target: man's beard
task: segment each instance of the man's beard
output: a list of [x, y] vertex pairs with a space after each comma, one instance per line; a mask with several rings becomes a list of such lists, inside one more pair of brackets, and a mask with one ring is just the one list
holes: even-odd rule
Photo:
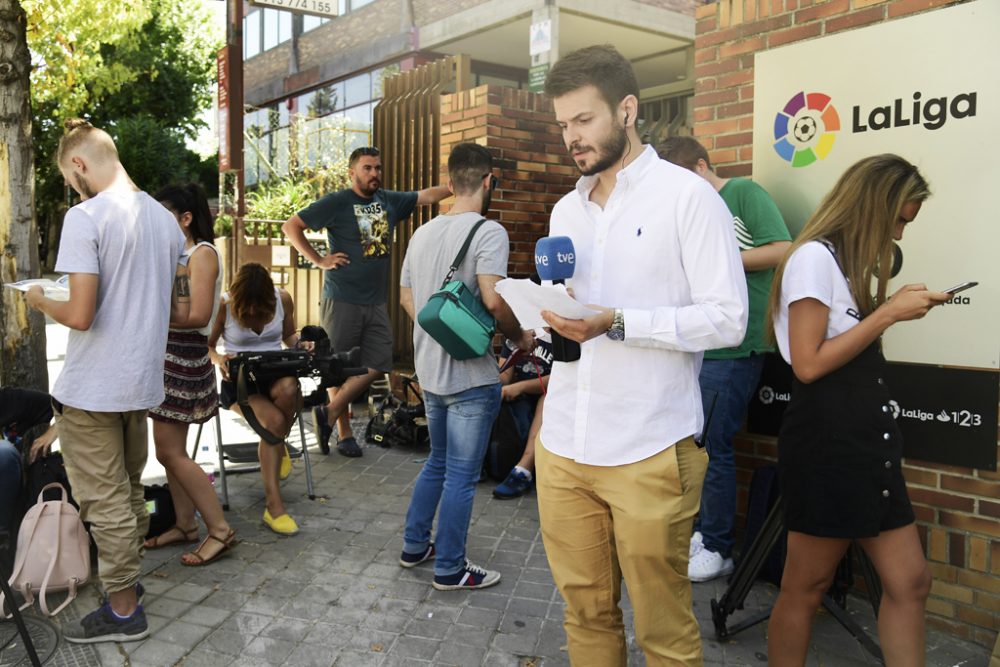
[[[624, 125], [614, 122], [609, 136], [599, 142], [596, 152], [597, 156], [596, 161], [591, 165], [584, 167], [577, 163], [582, 175], [589, 176], [603, 172], [622, 159], [624, 155], [627, 141], [626, 131]], [[593, 147], [575, 144], [570, 147], [571, 154], [574, 150], [584, 149], [594, 151]]]
[[[358, 190], [368, 197], [372, 197], [378, 190], [381, 186], [381, 181], [378, 179], [373, 179], [365, 183], [360, 178], [356, 178], [355, 182]], [[368, 187], [368, 183], [372, 183], [374, 187]]]

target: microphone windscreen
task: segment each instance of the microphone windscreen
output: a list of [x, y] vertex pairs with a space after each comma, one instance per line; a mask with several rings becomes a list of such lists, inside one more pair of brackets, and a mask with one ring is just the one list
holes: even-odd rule
[[557, 236], [553, 237], [543, 237], [537, 241], [535, 251], [535, 260], [536, 270], [541, 280], [553, 281], [571, 279], [574, 273], [575, 255], [573, 244], [570, 238], [566, 236]]

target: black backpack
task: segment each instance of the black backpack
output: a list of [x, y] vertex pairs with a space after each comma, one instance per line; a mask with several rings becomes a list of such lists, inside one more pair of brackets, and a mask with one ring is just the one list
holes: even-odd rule
[[524, 453], [526, 446], [526, 438], [519, 431], [511, 409], [507, 403], [502, 403], [491, 433], [484, 460], [484, 471], [487, 476], [496, 481], [502, 482], [518, 462]]

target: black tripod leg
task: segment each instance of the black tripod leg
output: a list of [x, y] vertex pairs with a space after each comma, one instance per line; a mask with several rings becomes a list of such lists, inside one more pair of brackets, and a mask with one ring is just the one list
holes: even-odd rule
[[12, 590], [6, 580], [0, 577], [0, 590], [2, 590], [5, 599], [10, 608], [20, 635], [24, 644], [29, 660], [34, 667], [41, 667], [41, 663], [38, 657], [29, 633], [22, 616], [16, 605]]
[[865, 632], [850, 616], [847, 611], [843, 608], [835, 601], [827, 595], [824, 595], [822, 602], [823, 607], [847, 630], [848, 630], [861, 645], [868, 652], [879, 661], [879, 664], [884, 664], [884, 657], [877, 643], [868, 636]]
[[770, 511], [755, 540], [746, 553], [741, 556], [740, 561], [732, 576], [728, 587], [720, 599], [711, 601], [712, 613], [717, 638], [721, 639], [747, 628], [765, 619], [770, 615], [770, 611], [758, 615], [738, 624], [731, 629], [727, 628], [726, 622], [728, 617], [737, 609], [741, 607], [766, 559], [779, 539], [783, 528], [781, 512], [782, 501], [780, 496]]
[[871, 605], [876, 618], [878, 617], [880, 604], [882, 595], [882, 588], [879, 576], [872, 562], [863, 549], [855, 543], [854, 545], [860, 565]]

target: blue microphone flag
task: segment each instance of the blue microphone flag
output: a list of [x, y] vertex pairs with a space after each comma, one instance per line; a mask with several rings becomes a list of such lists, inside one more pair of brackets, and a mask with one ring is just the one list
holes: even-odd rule
[[575, 265], [575, 253], [573, 244], [570, 238], [566, 236], [556, 236], [552, 237], [543, 237], [537, 241], [535, 251], [535, 266], [540, 279], [551, 281], [564, 280], [572, 278]]

